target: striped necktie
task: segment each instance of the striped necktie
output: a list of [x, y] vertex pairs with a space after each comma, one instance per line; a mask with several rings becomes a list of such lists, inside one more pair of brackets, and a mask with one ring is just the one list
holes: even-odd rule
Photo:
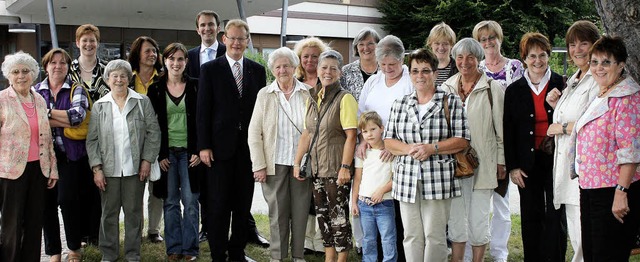
[[210, 48], [206, 48], [207, 61], [204, 62], [206, 62], [210, 61], [214, 59], [213, 54], [213, 50]]
[[240, 97], [242, 97], [243, 86], [242, 83], [243, 78], [240, 63], [236, 61], [233, 66], [233, 73]]

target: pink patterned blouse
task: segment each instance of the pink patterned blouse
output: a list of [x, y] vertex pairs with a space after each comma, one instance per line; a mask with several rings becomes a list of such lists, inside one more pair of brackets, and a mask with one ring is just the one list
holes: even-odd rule
[[[607, 97], [595, 99], [587, 110], [576, 123], [577, 140], [575, 161], [580, 187], [584, 189], [591, 189], [611, 187], [615, 187], [618, 182], [620, 165], [632, 163], [640, 163], [640, 91], [640, 86], [634, 81], [629, 76], [613, 89]], [[631, 182], [640, 181], [640, 172], [636, 171]]]

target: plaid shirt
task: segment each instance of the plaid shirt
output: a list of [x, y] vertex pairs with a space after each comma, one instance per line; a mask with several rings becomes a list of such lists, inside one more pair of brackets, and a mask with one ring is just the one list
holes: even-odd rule
[[103, 61], [98, 58], [97, 63], [92, 72], [93, 76], [92, 84], [88, 84], [82, 80], [81, 74], [81, 70], [80, 65], [78, 59], [73, 60], [70, 66], [69, 75], [71, 77], [72, 81], [81, 85], [85, 88], [89, 94], [92, 101], [96, 101], [108, 93], [110, 89], [107, 85], [102, 76], [106, 65]]
[[[425, 161], [420, 162], [407, 155], [402, 155], [395, 158], [392, 192], [392, 197], [402, 202], [414, 203], [417, 196], [417, 184], [422, 183], [422, 198], [427, 200], [444, 199], [460, 196], [461, 192], [460, 182], [454, 178], [455, 163], [453, 155], [434, 155]], [[431, 144], [449, 138], [449, 131], [442, 106], [445, 93], [437, 89], [432, 99], [433, 103], [422, 119], [418, 120], [418, 100], [415, 92], [395, 101], [392, 105], [388, 124], [385, 133], [384, 139], [395, 139], [408, 144], [420, 143]], [[449, 104], [451, 115], [451, 136], [470, 140], [470, 134], [468, 128], [466, 115], [463, 109], [462, 102], [458, 96], [449, 96]]]

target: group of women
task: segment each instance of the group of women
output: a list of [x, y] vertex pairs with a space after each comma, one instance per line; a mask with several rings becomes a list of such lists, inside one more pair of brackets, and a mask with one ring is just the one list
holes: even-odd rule
[[[44, 230], [45, 252], [54, 261], [62, 261], [57, 205], [61, 207], [69, 252], [65, 261], [82, 261], [81, 247], [83, 242], [100, 246], [103, 261], [116, 261], [120, 255], [119, 215], [122, 208], [125, 215], [124, 255], [127, 261], [139, 261], [143, 222], [143, 192], [154, 162], [158, 162], [162, 175], [154, 192], [164, 199], [165, 227], [167, 253], [190, 261], [196, 259], [199, 253], [198, 232], [198, 184], [194, 174], [186, 171], [200, 163], [195, 150], [195, 93], [197, 82], [185, 74], [187, 48], [179, 43], [169, 44], [164, 53], [164, 69], [159, 68], [158, 46], [152, 38], [139, 37], [132, 46], [132, 53], [139, 54], [128, 61], [117, 59], [105, 65], [97, 58], [100, 34], [98, 27], [88, 24], [79, 27], [76, 32], [76, 43], [80, 50], [80, 56], [73, 62], [66, 50], [55, 48], [43, 56], [42, 63], [47, 78], [32, 87], [39, 70], [37, 61], [28, 54], [21, 52], [6, 56], [2, 66], [3, 73], [10, 81], [10, 87], [2, 91], [0, 111], [0, 140], [4, 167], [0, 176], [2, 229], [0, 255], [1, 261], [40, 261], [40, 234]], [[135, 91], [143, 92], [133, 81], [141, 82], [147, 97]], [[148, 76], [148, 72], [159, 73], [156, 77]], [[180, 202], [185, 206], [183, 216]]]
[[[285, 47], [272, 51], [267, 63], [276, 80], [259, 92], [249, 129], [248, 139], [255, 181], [263, 183], [262, 189], [269, 208], [272, 262], [287, 259], [290, 246], [292, 261], [304, 261], [306, 232], [311, 228], [318, 230], [327, 261], [346, 261], [354, 236], [357, 243], [363, 236], [355, 217], [353, 230], [348, 211], [353, 158], [367, 150], [366, 142], [358, 144], [358, 114], [371, 110], [381, 115], [385, 129], [382, 161], [394, 161], [393, 189], [398, 235], [398, 255], [393, 259], [411, 261], [447, 261], [447, 233], [452, 247], [451, 261], [483, 261], [487, 243], [494, 261], [507, 261], [510, 226], [507, 187], [509, 179], [519, 187], [524, 261], [564, 261], [567, 231], [574, 251], [573, 261], [619, 261], [628, 259], [640, 219], [639, 137], [636, 120], [640, 113], [640, 86], [625, 73], [626, 49], [619, 37], [601, 36], [594, 23], [579, 20], [570, 27], [565, 38], [570, 60], [579, 70], [566, 82], [550, 69], [551, 43], [542, 33], [526, 33], [520, 41], [520, 60], [505, 58], [500, 49], [503, 37], [499, 23], [484, 20], [475, 26], [472, 37], [456, 41], [455, 32], [443, 22], [431, 29], [425, 48], [410, 52], [406, 66], [402, 41], [391, 35], [382, 38], [371, 28], [362, 29], [352, 43], [359, 59], [345, 66], [341, 55], [314, 37], [299, 42], [293, 51]], [[11, 87], [0, 92], [0, 163], [1, 261], [30, 261], [39, 258], [40, 230], [44, 224], [46, 251], [55, 262], [60, 260], [59, 233], [51, 210], [62, 209], [70, 261], [81, 261], [81, 241], [97, 236], [104, 261], [116, 261], [119, 255], [118, 216], [121, 207], [125, 214], [125, 258], [129, 261], [140, 261], [143, 189], [155, 161], [163, 173], [153, 193], [164, 199], [165, 230], [168, 259], [193, 259], [198, 256], [197, 172], [189, 171], [200, 163], [195, 147], [195, 100], [197, 81], [185, 75], [187, 49], [180, 43], [169, 44], [161, 57], [154, 39], [141, 37], [133, 52], [135, 61], [114, 60], [103, 66], [96, 55], [100, 32], [93, 25], [82, 25], [75, 34], [81, 55], [74, 62], [63, 49], [53, 49], [42, 58], [47, 79], [31, 88], [39, 69], [37, 61], [22, 51], [6, 57], [1, 68]], [[480, 164], [470, 178], [455, 178], [456, 160], [453, 155], [470, 146], [477, 152]], [[101, 206], [99, 228], [80, 215], [95, 205]], [[315, 215], [314, 223], [308, 223], [309, 212]]]

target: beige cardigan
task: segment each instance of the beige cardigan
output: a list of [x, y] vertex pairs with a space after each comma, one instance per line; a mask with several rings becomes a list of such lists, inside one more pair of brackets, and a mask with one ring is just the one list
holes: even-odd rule
[[[273, 81], [271, 84], [261, 89], [258, 93], [253, 113], [248, 130], [248, 142], [252, 164], [252, 171], [255, 172], [266, 168], [267, 175], [275, 175], [275, 155], [277, 135], [278, 119], [278, 112], [280, 108], [278, 104], [277, 94], [273, 91], [273, 87], [278, 88], [277, 81]], [[309, 90], [311, 87], [295, 79], [294, 80], [295, 89], [299, 89], [303, 97], [303, 101], [307, 101], [310, 97]]]
[[[477, 151], [480, 162], [476, 175], [474, 189], [493, 189], [497, 187], [497, 164], [504, 165], [503, 122], [504, 93], [500, 85], [497, 81], [491, 81], [491, 87], [485, 74], [482, 75], [475, 87], [472, 91], [467, 99], [465, 108], [468, 120], [468, 124], [471, 136], [470, 145]], [[458, 73], [446, 80], [440, 88], [447, 93], [453, 93], [458, 95], [458, 88], [461, 75], [462, 74]], [[491, 88], [493, 107], [490, 105], [487, 94], [487, 88]]]

